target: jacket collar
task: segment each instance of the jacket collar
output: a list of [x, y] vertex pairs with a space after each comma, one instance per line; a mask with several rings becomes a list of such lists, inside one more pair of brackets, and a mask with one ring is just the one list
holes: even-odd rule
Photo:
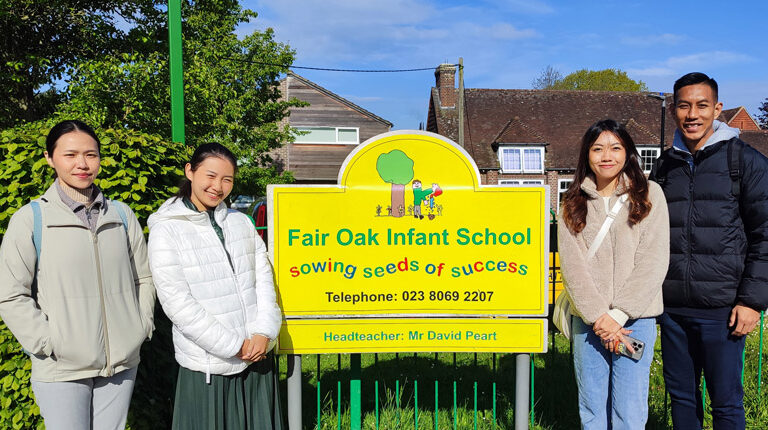
[[[580, 188], [589, 196], [594, 199], [597, 198], [602, 197], [598, 192], [596, 188], [596, 184], [594, 176], [591, 172], [585, 178], [581, 184]], [[612, 196], [619, 196], [628, 192], [629, 179], [626, 174], [622, 174], [619, 180], [618, 185]]]
[[[45, 215], [43, 221], [47, 227], [58, 226], [74, 226], [88, 228], [83, 222], [63, 201], [55, 184], [52, 184], [40, 198], [48, 204], [45, 209]], [[106, 198], [105, 203], [101, 208], [97, 222], [96, 231], [102, 226], [106, 224], [115, 223], [122, 224], [122, 220], [117, 212], [112, 206]]]
[[[159, 222], [170, 219], [182, 219], [190, 221], [197, 224], [206, 225], [210, 225], [210, 220], [209, 215], [205, 212], [201, 212], [188, 208], [180, 198], [172, 197], [162, 204], [160, 208], [148, 218], [147, 224], [150, 229]], [[229, 210], [222, 201], [214, 210], [214, 218], [218, 225], [223, 225], [227, 217]]]
[[[706, 148], [714, 145], [720, 142], [729, 140], [740, 135], [740, 130], [736, 128], [730, 127], [724, 123], [718, 120], [714, 120], [713, 125], [713, 129], [714, 133], [709, 137], [703, 146], [699, 149], [700, 151]], [[673, 151], [683, 154], [691, 155], [690, 151], [685, 143], [679, 130], [675, 130], [673, 142]]]

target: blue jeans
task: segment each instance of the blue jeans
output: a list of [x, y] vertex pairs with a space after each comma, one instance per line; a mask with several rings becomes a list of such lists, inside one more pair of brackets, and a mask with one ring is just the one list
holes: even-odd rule
[[585, 324], [579, 316], [572, 316], [573, 356], [579, 401], [579, 412], [582, 429], [613, 429], [617, 430], [630, 429], [644, 429], [647, 420], [648, 408], [648, 392], [650, 367], [653, 357], [653, 348], [657, 334], [656, 329], [655, 318], [646, 318], [628, 321], [624, 327], [634, 331], [629, 335], [644, 342], [646, 350], [639, 362], [627, 357], [614, 354], [606, 350], [590, 325]]
[[665, 313], [660, 317], [663, 370], [666, 388], [670, 394], [673, 425], [675, 430], [701, 429], [703, 420], [702, 397], [699, 385], [703, 369], [712, 409], [713, 426], [715, 430], [728, 429], [744, 429], [746, 425], [741, 378], [743, 364], [742, 357], [745, 344], [745, 336], [739, 337], [731, 336], [726, 320], [714, 320], [683, 316]]

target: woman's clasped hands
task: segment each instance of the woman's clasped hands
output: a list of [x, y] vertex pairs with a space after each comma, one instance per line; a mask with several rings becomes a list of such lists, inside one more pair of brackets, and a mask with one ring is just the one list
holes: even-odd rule
[[260, 361], [266, 358], [267, 354], [267, 350], [270, 339], [267, 337], [259, 334], [255, 334], [250, 339], [245, 339], [241, 347], [240, 351], [236, 356], [243, 360], [253, 362]]
[[624, 328], [613, 319], [608, 313], [605, 313], [597, 319], [593, 325], [593, 330], [597, 336], [599, 336], [605, 348], [609, 351], [616, 354], [620, 354], [618, 346], [623, 343], [629, 352], [634, 353], [634, 349], [631, 344], [625, 337], [633, 332], [631, 330]]

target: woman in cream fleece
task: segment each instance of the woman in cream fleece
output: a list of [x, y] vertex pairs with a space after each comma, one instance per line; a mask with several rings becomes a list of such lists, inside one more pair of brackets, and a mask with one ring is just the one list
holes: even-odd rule
[[[656, 335], [655, 317], [663, 312], [661, 285], [668, 268], [669, 250], [669, 223], [665, 198], [659, 186], [647, 180], [640, 166], [640, 159], [633, 141], [625, 129], [615, 121], [609, 119], [597, 122], [588, 129], [583, 138], [574, 180], [564, 198], [559, 219], [558, 239], [563, 279], [575, 313], [572, 318], [574, 363], [579, 395], [579, 411], [583, 429], [644, 429], [647, 418], [647, 399], [650, 367]], [[631, 348], [625, 336], [629, 335], [643, 341], [648, 349], [638, 361], [614, 353], [620, 341]], [[623, 200], [613, 223], [591, 259], [586, 261], [588, 251], [615, 202]]]

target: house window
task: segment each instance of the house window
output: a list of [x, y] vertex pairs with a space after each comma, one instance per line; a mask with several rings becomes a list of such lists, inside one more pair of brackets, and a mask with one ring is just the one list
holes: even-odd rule
[[521, 180], [515, 179], [500, 179], [498, 182], [499, 185], [543, 185], [543, 180], [525, 179]]
[[660, 148], [656, 147], [639, 147], [638, 151], [640, 155], [640, 162], [644, 173], [650, 173], [655, 161], [660, 155]]
[[321, 144], [351, 144], [355, 145], [359, 143], [359, 129], [351, 127], [294, 127], [298, 131], [307, 133], [297, 136], [294, 143]]
[[558, 182], [558, 199], [557, 203], [558, 211], [565, 196], [565, 194], [573, 181], [572, 179], [559, 179]]
[[498, 151], [499, 161], [502, 168], [502, 172], [507, 173], [542, 173], [544, 169], [544, 148], [538, 147], [527, 147], [501, 146]]

